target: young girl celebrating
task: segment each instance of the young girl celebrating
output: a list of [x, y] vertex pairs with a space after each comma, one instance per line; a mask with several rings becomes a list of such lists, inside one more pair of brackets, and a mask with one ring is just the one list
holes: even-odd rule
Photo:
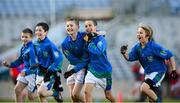
[[121, 46], [121, 50], [120, 48], [121, 53], [127, 61], [134, 61], [139, 60], [144, 69], [145, 77], [145, 79], [140, 88], [141, 92], [145, 93], [148, 97], [149, 97], [150, 101], [158, 102], [162, 100], [157, 96], [157, 95], [155, 92], [157, 88], [158, 87], [159, 87], [165, 75], [167, 69], [166, 67], [165, 60], [170, 60], [172, 69], [171, 77], [175, 79], [177, 78], [176, 68], [176, 64], [172, 52], [164, 48], [152, 40], [153, 31], [151, 27], [143, 25], [140, 25], [138, 28], [137, 33], [137, 37], [139, 41], [131, 50], [128, 54], [127, 49], [127, 45], [125, 45]]

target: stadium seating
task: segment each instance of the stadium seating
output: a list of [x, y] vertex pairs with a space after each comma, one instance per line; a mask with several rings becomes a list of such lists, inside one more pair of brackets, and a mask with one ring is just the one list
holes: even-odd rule
[[79, 7], [83, 9], [86, 8], [95, 8], [110, 7], [111, 5], [111, 1], [109, 0], [91, 0], [91, 2], [88, 1], [90, 0], [1, 0], [0, 3], [0, 15], [17, 16], [19, 17], [24, 16], [50, 16], [52, 8], [55, 8], [55, 10], [57, 14], [61, 14], [67, 10], [71, 8], [71, 9], [75, 7]]

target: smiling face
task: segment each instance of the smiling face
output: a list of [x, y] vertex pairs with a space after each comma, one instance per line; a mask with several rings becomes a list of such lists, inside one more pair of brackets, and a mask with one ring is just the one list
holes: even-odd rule
[[75, 21], [66, 21], [66, 30], [69, 35], [72, 35], [77, 34], [79, 27], [80, 26], [76, 24]]
[[32, 34], [27, 33], [23, 33], [22, 31], [21, 36], [21, 40], [23, 43], [25, 45], [32, 40], [32, 37], [30, 35]]
[[96, 25], [92, 22], [94, 21], [88, 20], [85, 21], [85, 26], [86, 32], [89, 32], [87, 33], [92, 32], [96, 32]]
[[142, 44], [143, 42], [143, 44], [148, 42], [149, 37], [143, 28], [139, 27], [137, 31], [137, 37], [140, 43]]
[[42, 40], [46, 37], [47, 33], [47, 31], [46, 31], [41, 27], [43, 26], [36, 26], [35, 31], [35, 35], [36, 35], [38, 40]]

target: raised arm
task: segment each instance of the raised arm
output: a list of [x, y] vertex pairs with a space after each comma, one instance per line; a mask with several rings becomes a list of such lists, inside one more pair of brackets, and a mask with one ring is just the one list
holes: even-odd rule
[[122, 47], [121, 45], [120, 51], [124, 58], [128, 61], [129, 60], [129, 56], [127, 50], [128, 45], [123, 45]]

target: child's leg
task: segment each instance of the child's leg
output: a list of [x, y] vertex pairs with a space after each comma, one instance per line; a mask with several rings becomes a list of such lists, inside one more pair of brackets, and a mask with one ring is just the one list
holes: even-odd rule
[[111, 102], [116, 102], [114, 97], [113, 96], [111, 91], [109, 90], [105, 90], [104, 93], [105, 93], [105, 97]]
[[144, 82], [141, 86], [140, 91], [141, 89], [141, 92], [145, 93], [148, 97], [154, 101], [156, 101], [158, 98], [154, 91], [150, 89], [150, 86], [146, 83]]
[[81, 91], [83, 87], [84, 84], [79, 83], [75, 83], [75, 86], [74, 86], [72, 94], [75, 100], [75, 102], [84, 102], [84, 99], [82, 95], [81, 96]]
[[20, 81], [18, 81], [15, 87], [15, 90], [16, 102], [23, 102], [22, 96], [22, 92], [27, 85], [27, 84], [24, 83]]
[[93, 102], [92, 99], [92, 92], [95, 85], [94, 83], [85, 83], [84, 94], [84, 96], [85, 102], [89, 102], [89, 103]]

